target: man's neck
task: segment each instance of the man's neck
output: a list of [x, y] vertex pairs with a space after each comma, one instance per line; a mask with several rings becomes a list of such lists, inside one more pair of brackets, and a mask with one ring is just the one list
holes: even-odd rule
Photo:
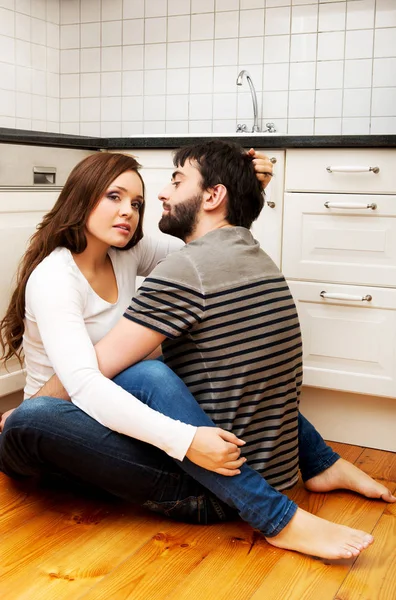
[[186, 244], [202, 237], [208, 233], [217, 229], [235, 227], [226, 221], [226, 219], [222, 219], [217, 221], [210, 219], [201, 219], [194, 230], [193, 233], [184, 240]]

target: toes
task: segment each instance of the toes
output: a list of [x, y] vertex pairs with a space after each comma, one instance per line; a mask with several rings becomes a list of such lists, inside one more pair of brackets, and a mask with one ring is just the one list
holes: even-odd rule
[[359, 554], [359, 551], [352, 547], [345, 546], [345, 547], [340, 549], [340, 554], [339, 552], [340, 558], [350, 558]]
[[357, 546], [359, 546], [361, 550], [362, 550], [368, 547], [372, 543], [374, 539], [371, 535], [367, 534], [366, 533], [363, 537], [359, 537], [359, 539], [354, 542]]
[[366, 548], [373, 542], [374, 538], [369, 534], [367, 534], [363, 532], [356, 532], [356, 534], [352, 536], [348, 543], [348, 545], [357, 549], [361, 551]]
[[373, 536], [369, 534], [365, 534], [364, 538], [363, 539], [363, 544], [367, 547], [374, 541], [374, 537]]
[[362, 541], [352, 540], [351, 540], [347, 543], [347, 547], [351, 550], [360, 553], [360, 551], [364, 550], [366, 546], [365, 545]]
[[392, 503], [396, 502], [396, 497], [389, 491], [391, 490], [387, 490], [382, 494], [381, 494], [380, 498], [386, 502], [388, 502]]

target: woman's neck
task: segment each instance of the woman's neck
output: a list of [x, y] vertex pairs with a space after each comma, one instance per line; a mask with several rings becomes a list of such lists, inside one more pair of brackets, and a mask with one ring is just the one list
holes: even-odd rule
[[109, 246], [98, 240], [87, 238], [87, 246], [85, 250], [78, 254], [72, 252], [74, 260], [81, 270], [93, 273], [101, 270], [106, 264], [108, 260], [108, 254]]

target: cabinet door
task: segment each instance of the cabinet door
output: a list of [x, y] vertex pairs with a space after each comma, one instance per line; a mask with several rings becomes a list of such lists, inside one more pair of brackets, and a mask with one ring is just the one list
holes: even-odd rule
[[283, 273], [289, 278], [391, 287], [396, 287], [396, 196], [372, 195], [312, 194], [286, 193], [285, 197], [283, 265]]
[[[396, 396], [396, 290], [344, 285], [288, 281], [289, 285], [297, 306], [303, 337], [304, 383], [310, 386], [390, 397]], [[334, 294], [340, 298], [325, 298], [321, 296], [322, 292]]]
[[282, 232], [283, 210], [284, 162], [284, 153], [279, 151], [275, 152], [263, 149], [259, 151], [276, 160], [274, 167], [274, 175], [265, 192], [265, 203], [262, 211], [258, 219], [254, 222], [251, 230], [253, 235], [259, 242], [264, 251], [268, 254], [280, 269], [282, 254]]
[[158, 223], [162, 215], [162, 202], [159, 201], [158, 196], [159, 192], [170, 182], [172, 174], [175, 169], [173, 165], [171, 150], [166, 149], [164, 150], [138, 150], [132, 153], [143, 167], [140, 171], [145, 184], [145, 200], [146, 202], [144, 220], [144, 231], [155, 237], [158, 232]]
[[[10, 297], [15, 281], [15, 276], [19, 262], [26, 248], [28, 240], [34, 232], [43, 215], [52, 207], [59, 194], [59, 190], [43, 191], [0, 191], [0, 247], [2, 259], [0, 263], [0, 315], [3, 316], [8, 305]], [[1, 364], [0, 369], [0, 397], [24, 388], [24, 373], [17, 360], [12, 360], [8, 365], [8, 372]]]

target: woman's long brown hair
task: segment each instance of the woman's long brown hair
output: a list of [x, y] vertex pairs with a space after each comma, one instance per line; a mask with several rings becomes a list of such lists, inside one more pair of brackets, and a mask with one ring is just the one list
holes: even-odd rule
[[[0, 322], [0, 342], [2, 353], [1, 358], [5, 363], [15, 355], [22, 366], [22, 342], [24, 331], [25, 303], [25, 292], [27, 281], [37, 265], [57, 247], [64, 247], [77, 254], [83, 252], [87, 245], [85, 230], [87, 220], [91, 212], [112, 182], [121, 174], [129, 170], [136, 172], [142, 181], [144, 197], [144, 183], [138, 171], [140, 165], [132, 156], [116, 153], [96, 153], [81, 161], [71, 172], [53, 208], [45, 216], [30, 240], [29, 246], [20, 263], [17, 274], [17, 282], [4, 318]], [[140, 210], [140, 216], [137, 228], [131, 241], [122, 249], [127, 250], [143, 238], [143, 228], [144, 202]]]

